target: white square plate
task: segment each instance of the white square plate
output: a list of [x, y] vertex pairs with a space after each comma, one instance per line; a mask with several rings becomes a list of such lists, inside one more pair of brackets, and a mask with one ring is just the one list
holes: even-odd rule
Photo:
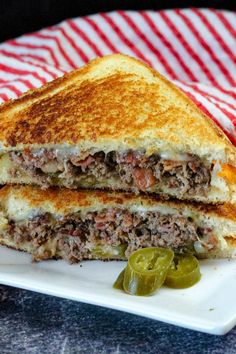
[[103, 306], [147, 317], [191, 329], [213, 334], [226, 334], [236, 323], [236, 303], [235, 299], [236, 289], [236, 261], [221, 260], [201, 261], [202, 280], [192, 288], [181, 290], [163, 288], [153, 296], [147, 297], [134, 297], [113, 289], [112, 285], [120, 271], [124, 268], [124, 262], [110, 262], [88, 261], [75, 265], [70, 265], [62, 261], [47, 261], [39, 263], [31, 263], [30, 255], [0, 247], [0, 283], [70, 299]]

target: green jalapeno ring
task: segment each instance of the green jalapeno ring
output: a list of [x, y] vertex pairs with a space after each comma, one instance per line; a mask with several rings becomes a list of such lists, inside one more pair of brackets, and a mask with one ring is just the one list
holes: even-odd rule
[[123, 285], [125, 270], [127, 268], [124, 268], [120, 273], [117, 278], [114, 284], [113, 283], [113, 288], [119, 290], [124, 290]]
[[167, 273], [165, 282], [164, 284], [168, 287], [179, 289], [187, 288], [192, 286], [200, 280], [201, 276], [199, 264], [198, 260], [194, 256], [190, 255], [176, 255]]
[[125, 269], [123, 284], [123, 287], [126, 292], [132, 295], [137, 295], [141, 296], [150, 295], [160, 288], [164, 282], [168, 270], [174, 257], [173, 251], [169, 249], [154, 247], [147, 248], [141, 249], [133, 253], [129, 258], [127, 266]]

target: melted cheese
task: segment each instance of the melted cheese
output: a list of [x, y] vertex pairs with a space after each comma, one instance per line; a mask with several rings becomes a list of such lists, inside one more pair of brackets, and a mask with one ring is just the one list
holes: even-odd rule
[[188, 154], [182, 153], [178, 153], [174, 151], [165, 151], [160, 153], [160, 157], [165, 160], [180, 161], [191, 161], [192, 159], [192, 157]]

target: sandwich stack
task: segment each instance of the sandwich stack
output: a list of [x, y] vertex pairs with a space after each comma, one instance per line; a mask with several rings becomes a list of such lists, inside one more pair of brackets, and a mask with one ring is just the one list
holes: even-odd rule
[[177, 252], [189, 252], [200, 257], [234, 257], [236, 248], [236, 149], [220, 129], [196, 107], [194, 103], [170, 82], [148, 66], [128, 56], [118, 54], [96, 59], [83, 68], [72, 72], [38, 89], [30, 91], [21, 97], [0, 106], [0, 141], [1, 145], [0, 168], [0, 183], [5, 185], [0, 191], [0, 244], [31, 253], [34, 260], [62, 258], [74, 263], [84, 259], [126, 259], [133, 251], [143, 247], [158, 246], [171, 248]]

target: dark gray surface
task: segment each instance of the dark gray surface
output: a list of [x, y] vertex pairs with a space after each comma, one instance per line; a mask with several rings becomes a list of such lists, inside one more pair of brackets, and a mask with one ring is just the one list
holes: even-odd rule
[[181, 354], [188, 353], [222, 353], [227, 354], [236, 353], [236, 328], [225, 336], [214, 336], [184, 329], [129, 314], [94, 306], [48, 296], [27, 291], [4, 286], [0, 286], [0, 354], [33, 353], [37, 354], [100, 353], [129, 353], [134, 354], [143, 353], [177, 353]]
[[105, 12], [120, 9], [138, 10], [143, 9], [153, 9], [157, 10], [162, 9], [196, 7], [210, 7], [222, 9], [236, 10], [236, 5], [235, 0], [211, 0], [211, 2], [207, 2], [204, 0], [121, 0], [48, 0], [39, 0], [35, 1], [29, 0], [0, 0], [0, 41], [3, 41], [9, 38], [13, 38], [26, 33], [41, 29], [46, 26], [53, 25], [67, 18], [82, 16], [99, 12]]

